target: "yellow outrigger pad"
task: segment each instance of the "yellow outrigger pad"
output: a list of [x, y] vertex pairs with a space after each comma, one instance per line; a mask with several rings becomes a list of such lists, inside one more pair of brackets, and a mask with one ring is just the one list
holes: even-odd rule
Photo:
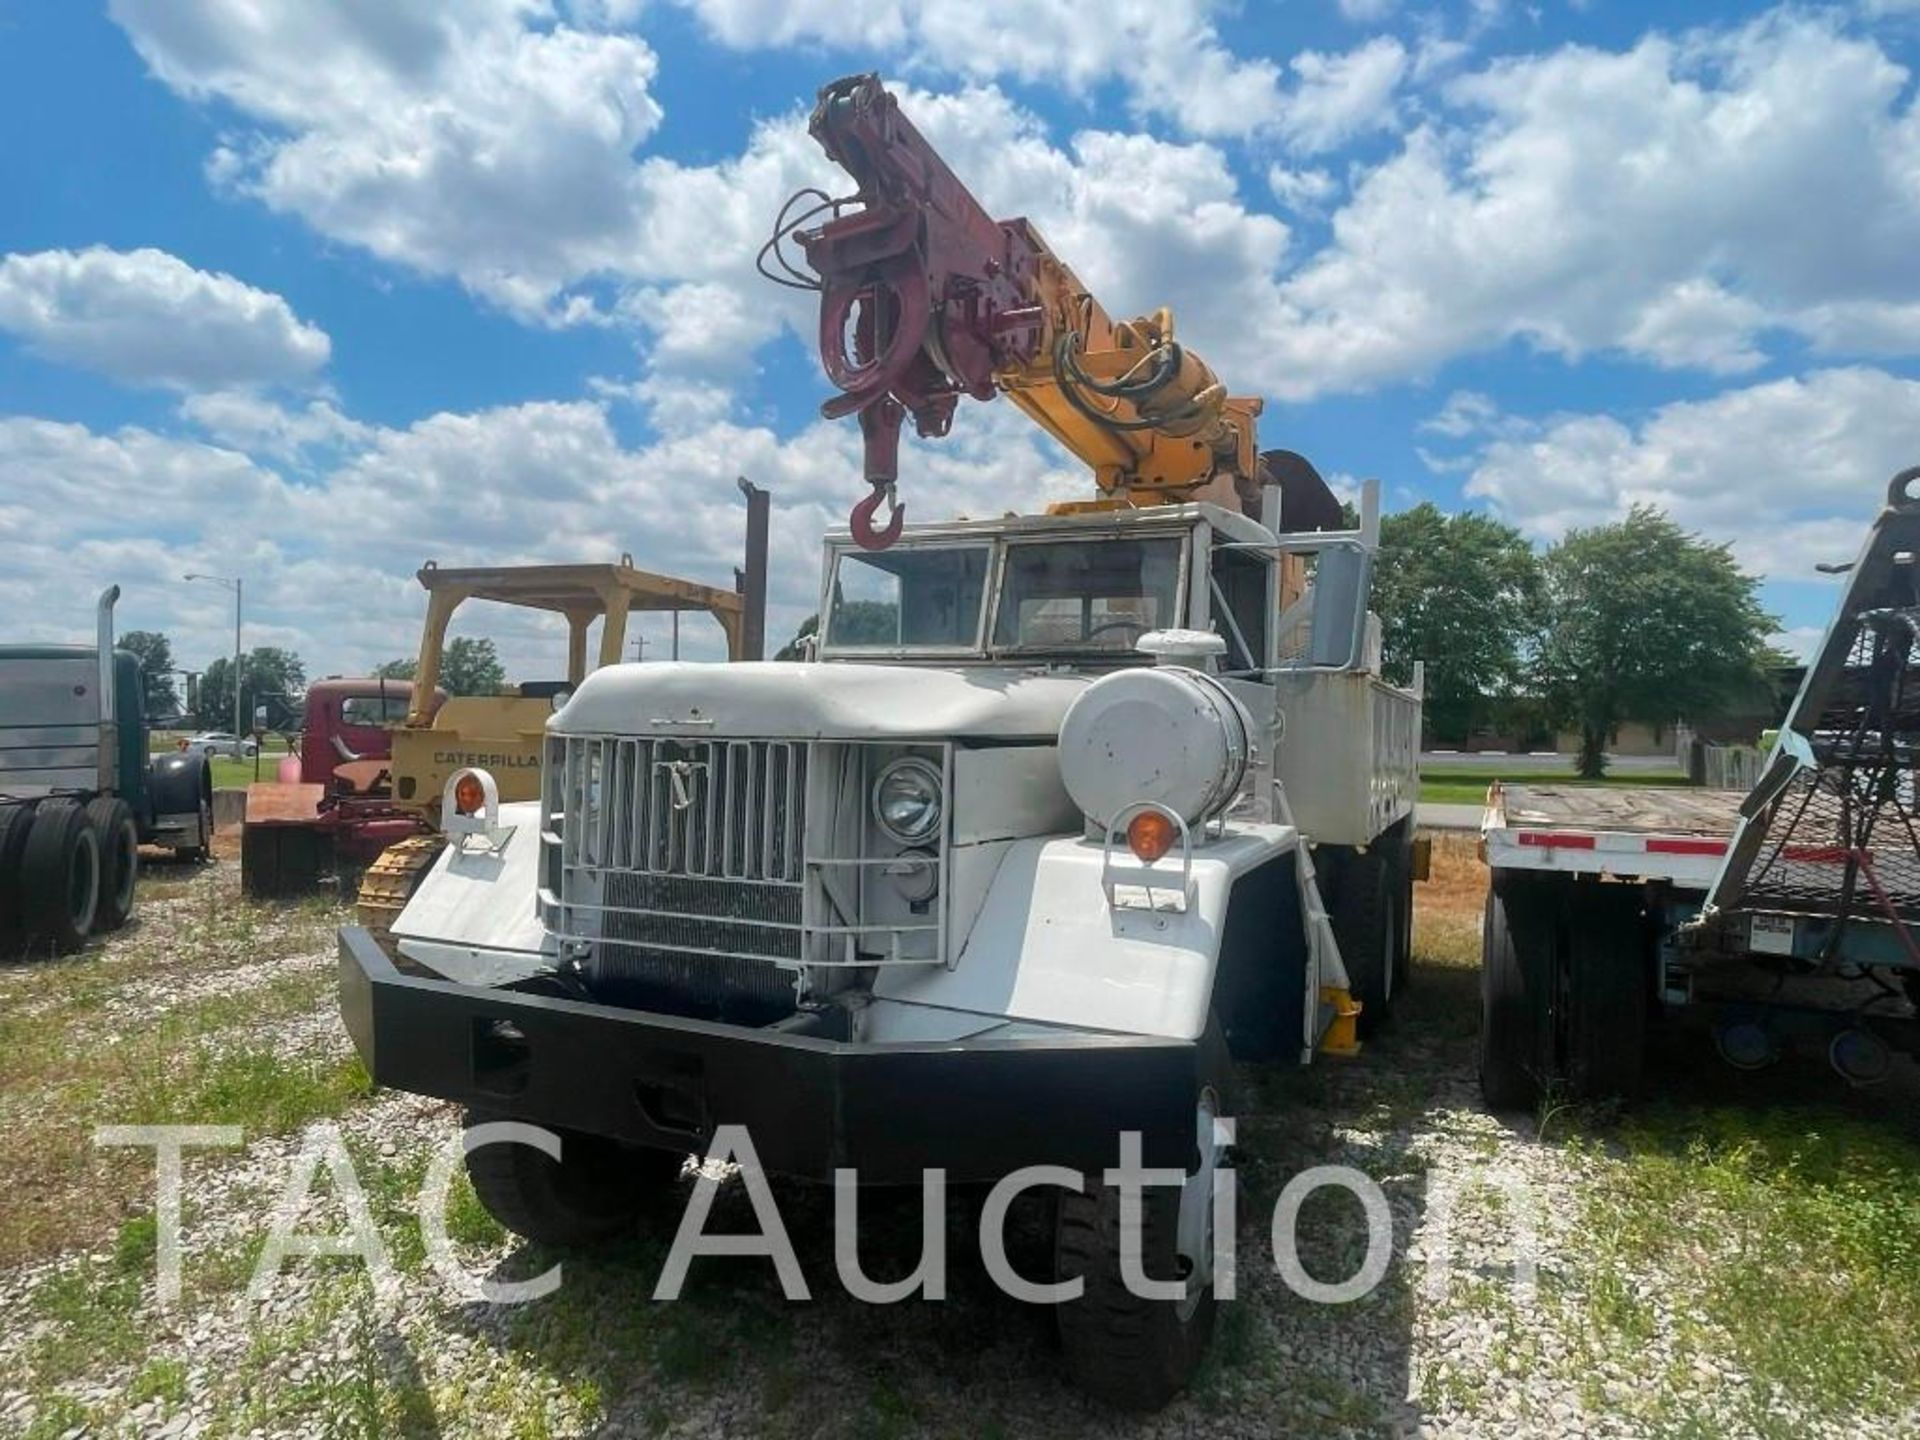
[[1321, 1054], [1352, 1057], [1360, 1052], [1361, 1044], [1357, 1035], [1357, 1020], [1362, 1010], [1362, 1004], [1353, 998], [1348, 990], [1340, 987], [1326, 986], [1320, 990], [1320, 1000], [1334, 1008], [1334, 1017], [1320, 1038], [1318, 1049]]

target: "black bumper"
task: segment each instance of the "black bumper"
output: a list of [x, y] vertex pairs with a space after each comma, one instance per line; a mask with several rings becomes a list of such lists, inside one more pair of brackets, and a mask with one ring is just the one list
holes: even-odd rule
[[944, 1168], [952, 1181], [988, 1180], [1030, 1164], [1054, 1164], [1093, 1173], [1118, 1163], [1120, 1133], [1139, 1131], [1147, 1165], [1189, 1167], [1193, 1157], [1197, 1050], [1190, 1041], [1072, 1033], [1020, 1039], [866, 1045], [748, 1029], [569, 999], [469, 986], [399, 972], [363, 929], [340, 931], [341, 1011], [373, 1080], [383, 1086], [452, 1100], [538, 1123], [659, 1147], [701, 1151], [718, 1124], [745, 1125], [765, 1169], [825, 1181], [840, 1166], [856, 1169], [863, 1183], [918, 1183], [922, 1168]]

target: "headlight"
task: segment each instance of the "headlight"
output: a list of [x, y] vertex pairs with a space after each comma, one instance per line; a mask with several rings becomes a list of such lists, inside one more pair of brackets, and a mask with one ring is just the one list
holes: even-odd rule
[[917, 757], [905, 757], [892, 762], [881, 772], [874, 785], [872, 807], [876, 822], [890, 838], [903, 845], [914, 845], [931, 839], [937, 831], [942, 817], [942, 784], [940, 772], [930, 761]]

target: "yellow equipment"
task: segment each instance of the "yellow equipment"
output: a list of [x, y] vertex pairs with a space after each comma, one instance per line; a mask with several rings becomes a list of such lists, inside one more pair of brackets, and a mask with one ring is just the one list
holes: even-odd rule
[[[546, 722], [563, 696], [579, 685], [590, 669], [618, 662], [625, 650], [628, 616], [639, 611], [706, 611], [717, 620], [726, 636], [729, 659], [744, 658], [746, 602], [741, 593], [634, 568], [629, 556], [617, 563], [445, 569], [430, 561], [417, 574], [429, 597], [412, 691], [414, 701], [402, 725], [392, 734], [392, 772], [395, 803], [435, 824], [445, 780], [460, 768], [483, 767], [495, 777], [502, 801], [538, 798], [541, 740]], [[558, 614], [568, 622], [566, 679], [519, 684], [491, 696], [450, 696], [433, 709], [449, 624], [468, 600], [483, 600]], [[589, 631], [597, 620], [602, 623], [593, 667], [588, 666]]]

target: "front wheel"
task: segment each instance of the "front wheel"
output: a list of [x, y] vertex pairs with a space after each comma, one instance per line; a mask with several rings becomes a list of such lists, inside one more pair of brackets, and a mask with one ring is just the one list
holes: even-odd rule
[[1147, 1279], [1182, 1281], [1185, 1292], [1177, 1299], [1143, 1298], [1127, 1286], [1121, 1267], [1122, 1225], [1119, 1190], [1089, 1175], [1084, 1190], [1061, 1195], [1056, 1219], [1055, 1266], [1059, 1280], [1081, 1279], [1081, 1296], [1060, 1306], [1058, 1322], [1069, 1378], [1086, 1393], [1121, 1410], [1160, 1410], [1189, 1384], [1210, 1343], [1215, 1321], [1213, 1202], [1220, 1174], [1230, 1163], [1225, 1147], [1216, 1142], [1214, 1120], [1229, 1116], [1231, 1069], [1227, 1048], [1216, 1023], [1202, 1042], [1202, 1082], [1196, 1098], [1195, 1165], [1183, 1187], [1144, 1186], [1138, 1254]]
[[[686, 1157], [663, 1151], [630, 1148], [600, 1137], [569, 1131], [555, 1131], [562, 1148], [558, 1161], [527, 1143], [484, 1144], [466, 1154], [467, 1174], [484, 1209], [508, 1231], [530, 1240], [557, 1246], [578, 1246], [606, 1240], [631, 1227], [650, 1199], [677, 1180]], [[468, 1129], [511, 1117], [470, 1109], [464, 1122]]]

